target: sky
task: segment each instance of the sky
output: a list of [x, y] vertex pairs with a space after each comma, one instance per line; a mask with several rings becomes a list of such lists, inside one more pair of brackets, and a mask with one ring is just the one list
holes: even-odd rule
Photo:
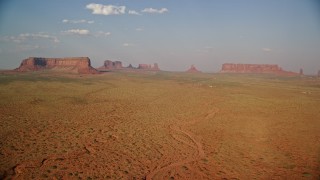
[[93, 68], [101, 66], [105, 60], [122, 61], [125, 66], [129, 65], [148, 64], [158, 63], [161, 70], [174, 71], [185, 71], [193, 64], [200, 70], [204, 72], [218, 72], [224, 63], [277, 64], [286, 70], [298, 72], [301, 67], [306, 74], [316, 74], [320, 67], [320, 1], [316, 0], [66, 0], [53, 0], [49, 1], [37, 0], [0, 0], [0, 69], [12, 69], [18, 67], [21, 61], [28, 57], [90, 57]]

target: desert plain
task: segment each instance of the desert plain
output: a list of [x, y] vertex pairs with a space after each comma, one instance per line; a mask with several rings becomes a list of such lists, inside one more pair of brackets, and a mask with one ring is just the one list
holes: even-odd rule
[[320, 179], [320, 78], [306, 76], [289, 77], [261, 74], [229, 74], [150, 72], [111, 72], [94, 75], [67, 74], [41, 71], [25, 73], [0, 74], [0, 179], [212, 179]]

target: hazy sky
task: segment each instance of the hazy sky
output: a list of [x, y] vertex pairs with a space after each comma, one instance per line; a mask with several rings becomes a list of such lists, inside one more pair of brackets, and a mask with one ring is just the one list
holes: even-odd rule
[[80, 0], [1, 0], [0, 5], [0, 69], [11, 69], [19, 66], [21, 60], [30, 56], [51, 57], [66, 57], [89, 56], [94, 67], [102, 66], [104, 60], [120, 60], [125, 65], [132, 64], [136, 66], [140, 63], [158, 63], [161, 69], [183, 71], [193, 64], [200, 70], [207, 72], [215, 72], [219, 70], [222, 63], [251, 63], [278, 64], [285, 69], [298, 72], [300, 67], [304, 69], [305, 73], [314, 74], [320, 69], [320, 4], [318, 0]]

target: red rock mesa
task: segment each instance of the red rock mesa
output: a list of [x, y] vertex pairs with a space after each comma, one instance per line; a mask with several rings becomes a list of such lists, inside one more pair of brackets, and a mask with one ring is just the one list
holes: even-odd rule
[[97, 74], [98, 72], [96, 69], [91, 66], [90, 58], [86, 57], [80, 57], [60, 58], [52, 58], [32, 57], [27, 58], [29, 59], [24, 59], [19, 67], [14, 70], [22, 72], [30, 71], [48, 70], [46, 69], [54, 70], [61, 70], [80, 73], [81, 74]]
[[288, 75], [298, 75], [298, 73], [293, 72], [285, 71], [280, 67], [278, 65], [264, 64], [238, 64], [226, 63], [222, 65], [221, 73], [267, 73], [271, 74]]
[[153, 67], [151, 64], [139, 64], [138, 69], [146, 70], [159, 71], [160, 71], [160, 70], [157, 63], [154, 63]]
[[185, 72], [193, 73], [197, 73], [202, 71], [197, 70], [197, 69], [194, 65], [190, 65], [192, 66]]
[[123, 68], [122, 63], [121, 61], [114, 61], [114, 62], [110, 60], [106, 60], [105, 62], [104, 60], [104, 65], [98, 68], [100, 70], [110, 70], [117, 69], [121, 69]]

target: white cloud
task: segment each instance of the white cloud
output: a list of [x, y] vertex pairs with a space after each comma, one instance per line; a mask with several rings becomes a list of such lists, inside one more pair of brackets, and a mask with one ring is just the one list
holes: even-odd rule
[[90, 10], [92, 10], [92, 14], [109, 15], [118, 15], [125, 14], [125, 11], [126, 7], [124, 6], [105, 5], [92, 3], [87, 5], [86, 4], [86, 8]]
[[124, 48], [125, 47], [134, 46], [134, 44], [128, 43], [123, 43]]
[[18, 47], [18, 51], [30, 51], [42, 48], [38, 45], [19, 45]]
[[262, 48], [262, 51], [267, 52], [271, 52], [273, 50], [269, 48]]
[[128, 14], [135, 15], [142, 15], [140, 13], [134, 10], [130, 10], [129, 9]]
[[21, 43], [27, 40], [27, 38], [19, 35], [17, 36], [7, 36], [0, 38], [5, 41], [17, 43]]
[[111, 35], [111, 32], [97, 31], [99, 32], [90, 32], [89, 30], [85, 29], [70, 29], [68, 30], [60, 32], [65, 35], [77, 35], [97, 37], [106, 37]]
[[55, 36], [54, 36], [41, 32], [39, 33], [24, 33], [17, 36], [6, 36], [2, 38], [2, 39], [6, 41], [10, 41], [16, 43], [20, 43], [33, 39], [46, 39], [50, 40], [55, 43], [59, 43], [61, 41]]
[[91, 24], [95, 22], [91, 20], [80, 19], [82, 20], [73, 20], [63, 19], [62, 22], [64, 23], [77, 24], [82, 23], [86, 23]]
[[69, 29], [71, 30], [63, 31], [63, 33], [73, 35], [89, 35], [90, 33], [90, 31], [85, 29]]
[[146, 8], [140, 12], [146, 13], [150, 13], [161, 14], [169, 11], [168, 10], [167, 8], [156, 9], [152, 8]]
[[111, 33], [109, 32], [108, 32], [101, 31], [97, 32], [95, 36], [98, 37], [106, 37], [111, 35]]
[[206, 46], [200, 49], [196, 50], [196, 52], [201, 53], [209, 53], [214, 52], [214, 47], [210, 46]]
[[139, 31], [144, 31], [144, 29], [142, 28], [137, 28], [134, 30]]

